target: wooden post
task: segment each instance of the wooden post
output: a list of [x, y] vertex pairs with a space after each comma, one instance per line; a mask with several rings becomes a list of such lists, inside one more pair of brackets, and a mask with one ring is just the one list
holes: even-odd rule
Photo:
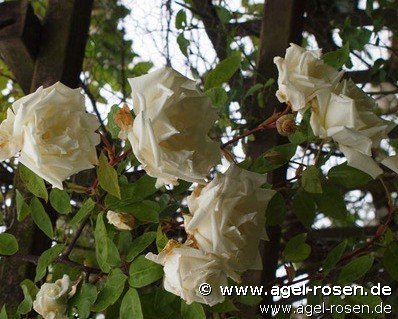
[[[257, 72], [258, 76], [255, 82], [264, 82], [264, 79], [272, 78], [277, 80], [277, 69], [273, 62], [274, 56], [284, 56], [286, 50], [290, 42], [300, 44], [303, 28], [305, 0], [269, 0], [264, 3], [263, 19], [261, 27], [259, 51], [257, 66]], [[279, 226], [267, 227], [267, 232], [269, 237], [269, 241], [265, 242], [260, 248], [262, 256], [263, 270], [261, 273], [257, 272], [249, 272], [244, 279], [255, 284], [267, 285], [275, 279], [279, 259], [281, 230]], [[287, 143], [288, 141], [274, 130], [270, 130], [265, 133], [260, 133], [255, 135], [255, 140], [248, 143], [248, 148], [247, 155], [253, 158], [260, 156], [265, 151], [276, 145]], [[248, 127], [254, 127], [271, 115], [275, 108], [281, 107], [279, 101], [274, 96], [269, 98], [263, 108], [256, 106], [248, 110], [247, 119], [252, 119], [252, 123], [248, 123]], [[286, 177], [286, 167], [282, 167], [267, 175], [270, 183], [274, 184], [284, 180]], [[262, 302], [264, 304], [272, 304], [272, 296], [265, 296]], [[257, 311], [257, 309], [249, 309], [247, 318], [255, 317], [252, 311]], [[270, 313], [265, 317], [271, 317]]]
[[13, 72], [14, 76], [25, 93], [29, 93], [34, 70], [35, 61], [40, 41], [41, 24], [38, 18], [34, 13], [33, 9], [27, 0], [16, 1], [1, 3], [0, 6], [0, 51], [1, 57], [5, 62], [10, 70]]
[[[42, 26], [38, 27], [32, 10], [27, 0], [2, 3], [0, 7], [0, 24], [6, 25], [0, 32], [0, 52], [9, 68], [13, 71], [16, 78], [26, 93], [36, 90], [40, 86], [49, 86], [59, 81], [72, 88], [78, 87], [84, 56], [93, 0], [48, 0], [48, 8]], [[25, 278], [34, 276], [35, 268], [22, 264], [17, 260], [10, 258], [2, 260], [2, 267], [0, 273], [0, 305], [7, 303], [8, 310], [15, 311], [18, 304], [22, 299], [19, 283]], [[28, 254], [39, 255], [51, 246], [51, 241], [33, 223], [30, 217], [19, 223], [15, 223], [9, 232], [15, 234], [18, 239], [22, 252]], [[43, 203], [47, 212], [55, 220], [56, 214], [49, 204]]]
[[44, 19], [40, 46], [36, 62], [31, 90], [34, 91], [40, 86], [49, 86], [59, 81], [68, 86], [74, 88], [79, 87], [79, 77], [81, 73], [92, 8], [93, 0], [49, 0], [48, 10]]

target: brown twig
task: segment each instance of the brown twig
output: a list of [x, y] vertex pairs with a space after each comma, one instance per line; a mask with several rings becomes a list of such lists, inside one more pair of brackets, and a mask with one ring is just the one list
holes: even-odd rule
[[[65, 259], [59, 258], [54, 262], [57, 262], [72, 266], [73, 267], [78, 267], [82, 269], [84, 271], [88, 273], [100, 273], [101, 271], [100, 269], [83, 265], [73, 261]], [[0, 255], [2, 257], [14, 259], [30, 263], [37, 265], [38, 263], [39, 256], [29, 255], [19, 254], [15, 254], [11, 256], [8, 256]]]
[[284, 110], [285, 111], [279, 112], [275, 112], [266, 120], [255, 128], [235, 137], [229, 141], [221, 145], [221, 149], [223, 149], [229, 145], [230, 145], [236, 142], [241, 139], [258, 132], [261, 132], [266, 130], [271, 129], [276, 127], [276, 121], [282, 116], [286, 114], [290, 111], [290, 107], [288, 104]]
[[73, 249], [83, 230], [89, 220], [89, 218], [86, 218], [79, 226], [75, 234], [67, 248], [67, 250], [62, 254], [62, 258], [69, 260], [69, 256], [71, 253]]

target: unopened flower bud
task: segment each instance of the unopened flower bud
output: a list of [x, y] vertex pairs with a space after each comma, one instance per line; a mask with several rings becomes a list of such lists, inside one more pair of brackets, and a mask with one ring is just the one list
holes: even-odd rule
[[122, 108], [119, 109], [116, 113], [114, 117], [115, 123], [120, 127], [121, 131], [119, 135], [120, 138], [125, 139], [127, 138], [127, 134], [133, 124], [133, 117], [129, 108], [125, 103]]
[[288, 114], [280, 117], [276, 122], [276, 127], [279, 134], [283, 136], [287, 136], [295, 132], [296, 128], [296, 125], [294, 117], [292, 114]]
[[107, 214], [107, 218], [109, 223], [113, 225], [120, 230], [131, 230], [134, 228], [135, 224], [135, 218], [131, 215], [124, 213], [120, 213], [112, 211], [108, 211]]

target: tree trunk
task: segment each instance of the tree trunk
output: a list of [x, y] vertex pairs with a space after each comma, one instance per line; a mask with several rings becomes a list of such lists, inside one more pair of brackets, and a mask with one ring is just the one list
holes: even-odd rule
[[[263, 18], [261, 28], [256, 83], [262, 83], [270, 78], [277, 79], [277, 70], [273, 62], [274, 56], [284, 56], [285, 52], [291, 41], [300, 45], [303, 27], [305, 4], [305, 0], [266, 0], [264, 4]], [[254, 271], [246, 273], [245, 280], [250, 283], [264, 286], [270, 283], [275, 279], [280, 251], [280, 246], [281, 228], [278, 226], [267, 226], [267, 232], [269, 237], [269, 241], [263, 243], [260, 248], [263, 262], [263, 272]], [[247, 156], [255, 158], [274, 146], [288, 142], [285, 138], [281, 136], [274, 130], [270, 130], [255, 135], [255, 140], [248, 143]], [[265, 106], [262, 108], [257, 105], [247, 110], [248, 127], [254, 127], [267, 118], [272, 114], [275, 108], [280, 108], [280, 104], [274, 95], [265, 100]], [[283, 167], [268, 174], [268, 181], [273, 185], [286, 179], [286, 167]], [[248, 309], [247, 318], [253, 318], [258, 309]], [[261, 303], [273, 304], [272, 296], [266, 296]]]
[[[59, 81], [72, 88], [78, 87], [84, 56], [93, 0], [49, 0], [47, 13], [44, 19], [40, 37], [41, 41], [38, 49], [31, 86], [31, 91], [35, 91], [40, 86], [49, 86]], [[19, 286], [20, 282], [26, 278], [34, 279], [35, 271], [35, 266], [23, 264], [18, 260], [10, 258], [1, 259], [0, 286], [0, 309], [6, 302], [8, 312], [13, 314], [22, 298], [22, 291]], [[32, 220], [29, 216], [21, 223], [15, 222], [9, 232], [15, 235], [18, 240], [21, 252], [38, 256], [51, 246], [51, 240], [33, 224]], [[48, 203], [43, 203], [47, 212], [55, 223], [56, 213]], [[17, 179], [13, 185], [17, 185]]]

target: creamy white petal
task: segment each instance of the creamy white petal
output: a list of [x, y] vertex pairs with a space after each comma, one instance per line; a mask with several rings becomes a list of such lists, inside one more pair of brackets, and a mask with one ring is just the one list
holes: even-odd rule
[[347, 159], [348, 165], [358, 169], [368, 174], [374, 178], [376, 178], [383, 173], [383, 171], [372, 157], [363, 154], [359, 152], [352, 148], [340, 145], [340, 149], [343, 153]]
[[22, 143], [21, 136], [17, 136], [14, 132], [14, 126], [15, 116], [12, 109], [7, 109], [7, 117], [0, 125], [0, 161], [3, 161], [12, 157], [18, 153], [22, 147]]
[[[223, 302], [225, 298], [221, 293], [219, 287], [227, 285], [227, 274], [238, 279], [237, 275], [224, 268], [222, 261], [217, 256], [206, 254], [201, 250], [185, 245], [180, 244], [172, 240], [170, 240], [163, 251], [157, 255], [150, 253], [146, 254], [146, 258], [160, 264], [164, 267], [164, 278], [163, 283], [165, 290], [179, 296], [189, 304], [196, 302], [207, 304], [211, 306]], [[204, 296], [199, 293], [199, 286], [204, 283], [212, 285], [212, 293], [208, 296]]]
[[71, 89], [59, 82], [45, 89], [41, 87], [35, 92], [17, 101], [12, 105], [15, 116], [13, 123], [12, 135], [18, 147], [13, 148], [21, 151], [20, 162], [57, 188], [62, 189], [62, 182], [70, 176], [83, 170], [91, 168], [97, 163], [96, 146], [100, 141], [99, 136], [95, 131], [99, 126], [98, 118], [85, 112], [84, 96], [80, 89]]
[[298, 111], [302, 112], [307, 108], [307, 104], [314, 96], [318, 90], [328, 88], [335, 86], [342, 77], [343, 73], [324, 63], [321, 58], [322, 54], [320, 50], [309, 51], [292, 43], [286, 51], [285, 58], [275, 57], [274, 60], [278, 70], [278, 87], [277, 96], [280, 102], [290, 103], [292, 107], [293, 111]]
[[381, 165], [382, 164], [387, 167], [393, 171], [398, 174], [398, 155], [393, 155], [395, 156], [390, 156], [385, 158], [385, 159], [381, 161]]
[[264, 234], [265, 224], [265, 210], [275, 191], [260, 187], [266, 182], [266, 176], [244, 170], [235, 165], [232, 165], [224, 175], [217, 175], [215, 179], [199, 191], [194, 191], [192, 195], [188, 197], [188, 206], [192, 215], [185, 218], [185, 226], [187, 233], [194, 237], [199, 247], [206, 252], [220, 256], [231, 269], [240, 272], [257, 267], [259, 242]]
[[135, 155], [150, 176], [157, 178], [156, 188], [166, 184], [178, 184], [177, 180], [181, 179], [191, 182], [203, 183], [210, 169], [220, 161], [221, 156], [219, 145], [208, 137], [208, 133], [217, 118], [216, 110], [212, 106], [209, 99], [198, 91], [194, 82], [169, 68], [163, 68], [146, 75], [129, 79], [132, 90], [133, 108], [136, 115], [132, 128], [127, 135]]
[[33, 305], [34, 310], [38, 313], [45, 319], [66, 319], [67, 317], [65, 313], [67, 309], [67, 303], [68, 295], [71, 290], [71, 285], [69, 277], [64, 274], [63, 278], [58, 280], [54, 283], [46, 283], [42, 285], [34, 300]]

